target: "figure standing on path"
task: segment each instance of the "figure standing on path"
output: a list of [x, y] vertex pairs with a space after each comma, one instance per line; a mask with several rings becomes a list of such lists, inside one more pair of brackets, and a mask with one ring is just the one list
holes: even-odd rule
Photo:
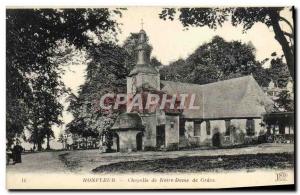
[[13, 152], [12, 150], [13, 156], [14, 164], [18, 163], [22, 163], [21, 154], [23, 150], [22, 146], [19, 145], [19, 143], [18, 141], [14, 147], [13, 148]]

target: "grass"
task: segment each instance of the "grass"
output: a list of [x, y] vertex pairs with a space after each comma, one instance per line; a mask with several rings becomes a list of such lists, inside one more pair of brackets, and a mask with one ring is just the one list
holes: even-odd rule
[[72, 161], [68, 160], [67, 155], [68, 157], [69, 153], [64, 153], [59, 155], [59, 160], [61, 160], [64, 164], [66, 168], [72, 171], [76, 170], [78, 168], [79, 164], [80, 163], [76, 161]]
[[207, 171], [230, 170], [250, 169], [263, 168], [282, 169], [294, 167], [294, 154], [288, 153], [260, 154], [261, 153], [257, 154], [229, 155], [215, 156], [203, 156], [187, 157], [185, 156], [177, 158], [168, 158], [153, 160], [146, 160], [136, 161], [120, 162], [107, 165], [100, 166], [92, 170], [94, 173], [113, 172], [123, 173], [134, 172], [162, 172], [160, 173], [168, 172], [200, 172]]

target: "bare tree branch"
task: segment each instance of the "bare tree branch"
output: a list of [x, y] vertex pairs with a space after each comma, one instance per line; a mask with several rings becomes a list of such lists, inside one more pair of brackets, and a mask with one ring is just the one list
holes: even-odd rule
[[288, 36], [289, 38], [293, 38], [293, 34], [291, 33], [290, 33], [283, 31], [284, 35]]
[[280, 21], [284, 21], [287, 25], [288, 23], [288, 25], [291, 29], [293, 33], [294, 31], [293, 25], [288, 21], [288, 20], [283, 17], [280, 16]]

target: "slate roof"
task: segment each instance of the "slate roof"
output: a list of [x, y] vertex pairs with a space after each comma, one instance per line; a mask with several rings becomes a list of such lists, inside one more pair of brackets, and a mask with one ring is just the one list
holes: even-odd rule
[[211, 119], [234, 118], [252, 118], [261, 117], [262, 113], [270, 112], [273, 104], [271, 99], [265, 94], [252, 76], [241, 77], [212, 83], [203, 85], [166, 81], [161, 81], [162, 86], [162, 90], [170, 94], [179, 94], [183, 93], [192, 94], [194, 93], [196, 97], [195, 101], [195, 105], [200, 106], [200, 109], [196, 110], [184, 109], [183, 114], [184, 118], [191, 119]]

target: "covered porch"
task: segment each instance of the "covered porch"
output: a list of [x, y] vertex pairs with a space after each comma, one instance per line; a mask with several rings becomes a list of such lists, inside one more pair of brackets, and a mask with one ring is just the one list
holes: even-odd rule
[[294, 116], [295, 118], [294, 112], [276, 112], [274, 113], [268, 113], [263, 115], [263, 121], [266, 127], [268, 133], [272, 135], [272, 141], [276, 143], [294, 143]]
[[144, 128], [145, 128], [143, 124], [142, 119], [138, 113], [124, 113], [119, 115], [115, 123], [111, 129], [113, 131], [115, 139], [113, 139], [115, 143], [113, 144], [117, 146], [117, 151], [124, 152], [128, 152], [142, 150], [144, 146], [144, 139], [143, 141], [144, 135]]

